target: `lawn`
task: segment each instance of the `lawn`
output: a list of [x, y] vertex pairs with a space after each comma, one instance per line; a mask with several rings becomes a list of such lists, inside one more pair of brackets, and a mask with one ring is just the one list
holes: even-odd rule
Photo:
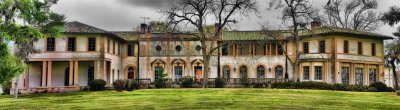
[[251, 88], [239, 89], [226, 89], [145, 89], [128, 92], [102, 91], [98, 92], [83, 92], [56, 94], [27, 95], [17, 99], [10, 98], [9, 96], [0, 96], [0, 109], [147, 109], [230, 109], [316, 109], [400, 109], [400, 97], [395, 96], [395, 93], [383, 93], [361, 92], [326, 91], [318, 90], [296, 90], [274, 89], [255, 89]]

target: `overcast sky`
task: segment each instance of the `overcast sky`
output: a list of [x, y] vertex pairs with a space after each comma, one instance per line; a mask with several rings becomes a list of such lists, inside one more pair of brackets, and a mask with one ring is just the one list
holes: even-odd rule
[[[152, 20], [164, 20], [163, 15], [157, 12], [158, 8], [162, 6], [164, 0], [60, 0], [58, 4], [52, 7], [52, 10], [60, 14], [64, 14], [67, 18], [68, 21], [78, 21], [84, 23], [103, 29], [110, 31], [132, 31], [134, 26], [135, 27], [141, 23], [143, 23], [143, 19], [140, 17], [148, 17]], [[266, 0], [257, 0], [261, 12], [259, 16], [251, 15], [250, 17], [242, 18], [238, 24], [232, 27], [239, 30], [256, 30], [260, 29], [260, 24], [268, 24], [272, 26], [278, 27], [282, 27], [282, 22], [277, 18], [282, 15], [280, 11], [267, 11], [266, 8], [267, 5]], [[383, 13], [388, 10], [390, 6], [400, 6], [400, 0], [378, 0], [379, 4], [379, 11]], [[393, 36], [391, 33], [395, 32], [397, 26], [391, 27], [387, 25], [384, 25], [378, 28], [377, 33]], [[310, 0], [310, 1], [314, 7], [319, 8], [323, 7], [326, 3], [327, 0]]]

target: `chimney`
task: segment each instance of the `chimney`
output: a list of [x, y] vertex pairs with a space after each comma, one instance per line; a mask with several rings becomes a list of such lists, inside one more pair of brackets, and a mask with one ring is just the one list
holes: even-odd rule
[[222, 24], [216, 23], [214, 25], [215, 30], [213, 31], [217, 32], [218, 31], [218, 27]]
[[147, 24], [143, 23], [140, 25], [140, 32], [143, 33], [147, 33], [148, 32], [148, 28]]
[[312, 30], [317, 29], [321, 27], [321, 22], [319, 18], [315, 18], [311, 23], [311, 28]]

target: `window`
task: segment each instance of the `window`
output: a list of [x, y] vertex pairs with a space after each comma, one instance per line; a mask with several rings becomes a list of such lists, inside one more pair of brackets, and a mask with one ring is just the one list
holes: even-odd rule
[[133, 67], [129, 67], [127, 73], [128, 71], [128, 76], [127, 74], [128, 79], [134, 79], [134, 68]]
[[371, 69], [373, 68], [369, 69], [369, 84], [376, 82], [376, 81], [377, 77], [376, 79], [377, 75], [376, 74], [377, 70], [375, 69]]
[[163, 68], [160, 66], [155, 66], [155, 75], [154, 73], [155, 77], [154, 75], [155, 80], [158, 80], [159, 77], [158, 74], [163, 74], [162, 71], [163, 73]]
[[48, 38], [47, 39], [47, 50], [45, 51], [54, 51], [55, 49], [55, 38], [50, 37]]
[[228, 45], [223, 45], [222, 48], [222, 56], [224, 56], [228, 55], [229, 48], [228, 50]]
[[178, 80], [182, 78], [182, 66], [175, 66], [175, 80]]
[[271, 46], [271, 55], [276, 55], [276, 43], [272, 43]]
[[94, 80], [94, 67], [89, 67], [88, 70], [88, 84], [92, 81]]
[[275, 67], [275, 78], [283, 78], [283, 70], [282, 66], [279, 66]]
[[200, 81], [200, 79], [202, 76], [202, 66], [194, 66], [194, 76], [196, 80]]
[[371, 54], [372, 56], [376, 56], [376, 47], [375, 43], [372, 43], [371, 47], [372, 45], [371, 49], [372, 47], [371, 51], [372, 53]]
[[342, 67], [341, 74], [342, 85], [343, 84], [349, 84], [349, 67]]
[[243, 46], [239, 44], [237, 46], [237, 55], [243, 55]]
[[325, 41], [319, 41], [319, 52], [321, 53], [325, 53]]
[[264, 78], [265, 70], [264, 66], [258, 66], [257, 69], [257, 78]]
[[111, 43], [110, 45], [110, 39], [107, 39], [107, 52], [110, 52], [110, 47]]
[[134, 56], [134, 44], [128, 44], [127, 47], [127, 55], [130, 56]]
[[198, 51], [201, 51], [202, 47], [199, 45], [198, 45], [194, 48]]
[[240, 76], [243, 77], [247, 77], [247, 67], [245, 66], [241, 66], [240, 69]]
[[178, 53], [179, 52], [182, 50], [182, 47], [178, 45], [178, 46], [175, 47], [175, 49]]
[[356, 68], [355, 71], [355, 84], [358, 85], [363, 85], [363, 71], [362, 73], [363, 69], [364, 68]]
[[309, 48], [309, 43], [307, 42], [303, 42], [303, 53], [309, 53], [309, 49], [308, 46]]
[[161, 51], [162, 49], [160, 45], [157, 45], [156, 48], [157, 51]]
[[316, 66], [314, 67], [315, 69], [315, 78], [313, 79], [318, 80], [322, 80], [322, 66]]
[[68, 51], [76, 51], [76, 38], [71, 37], [69, 38], [68, 39]]
[[344, 53], [349, 53], [348, 42], [346, 39], [344, 42], [343, 49]]
[[88, 51], [95, 51], [96, 49], [96, 38], [88, 38]]
[[[278, 55], [283, 55], [283, 51], [284, 51], [281, 44], [278, 44]], [[265, 50], [265, 49], [264, 48], [264, 50]]]
[[362, 42], [358, 42], [358, 54], [361, 55], [363, 54], [362, 46]]
[[224, 66], [223, 69], [223, 78], [228, 79], [230, 78], [230, 67], [228, 66]]
[[310, 71], [309, 66], [303, 66], [303, 80], [309, 80], [309, 76], [310, 74], [309, 75]]

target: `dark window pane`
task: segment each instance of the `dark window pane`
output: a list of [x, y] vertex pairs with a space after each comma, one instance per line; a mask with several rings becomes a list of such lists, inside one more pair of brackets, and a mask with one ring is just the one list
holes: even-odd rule
[[303, 52], [305, 53], [309, 53], [309, 44], [308, 46], [309, 43], [308, 42], [304, 42], [303, 45]]
[[54, 51], [55, 49], [55, 38], [53, 38], [49, 37], [51, 38], [47, 38], [47, 51]]
[[349, 53], [348, 43], [349, 42], [345, 40], [344, 43], [343, 47], [344, 49], [344, 53]]
[[325, 41], [320, 41], [319, 44], [319, 52], [321, 53], [325, 53]]
[[363, 54], [362, 46], [362, 42], [358, 42], [358, 54], [361, 55]]
[[128, 44], [127, 49], [128, 56], [134, 56], [134, 44]]
[[303, 66], [303, 79], [305, 80], [309, 80], [309, 75], [310, 71], [309, 70], [309, 66]]
[[371, 52], [373, 53], [371, 53], [373, 57], [374, 56], [376, 55], [376, 47], [375, 43], [372, 43], [371, 47], [372, 46]]
[[322, 66], [315, 66], [315, 78], [313, 79], [318, 80], [322, 80]]
[[343, 84], [349, 84], [349, 67], [342, 67], [341, 77], [342, 83]]
[[95, 51], [96, 49], [96, 38], [89, 38], [88, 41], [88, 51]]
[[68, 51], [76, 51], [76, 38], [68, 38]]

